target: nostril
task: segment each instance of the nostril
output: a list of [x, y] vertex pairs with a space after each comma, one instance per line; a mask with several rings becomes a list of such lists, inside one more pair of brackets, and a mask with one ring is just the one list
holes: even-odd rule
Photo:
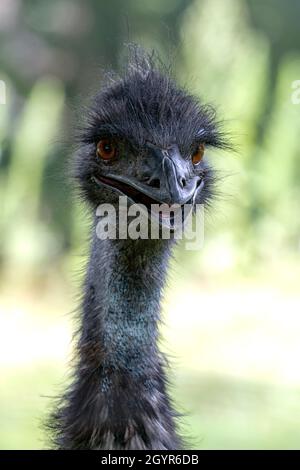
[[180, 181], [180, 183], [183, 189], [186, 185], [186, 179], [185, 178], [181, 178]]
[[157, 178], [152, 178], [154, 179], [149, 180], [148, 185], [154, 188], [160, 188], [160, 180]]

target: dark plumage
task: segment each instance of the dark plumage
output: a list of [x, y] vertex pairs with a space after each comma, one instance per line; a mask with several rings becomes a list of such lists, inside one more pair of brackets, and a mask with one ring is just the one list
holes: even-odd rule
[[[60, 403], [51, 422], [56, 447], [66, 449], [180, 449], [183, 444], [176, 429], [176, 415], [166, 390], [165, 361], [157, 346], [160, 301], [173, 240], [99, 240], [95, 232], [96, 218], [95, 216], [89, 264], [84, 289], [81, 327], [76, 352], [76, 362], [73, 381]], [[101, 203], [108, 202], [117, 205], [120, 192], [128, 195], [131, 201], [137, 198], [169, 203], [206, 203], [211, 195], [213, 176], [206, 158], [194, 166], [191, 159], [200, 145], [222, 147], [225, 143], [216, 123], [214, 111], [175, 85], [168, 72], [153, 56], [149, 56], [134, 48], [124, 77], [110, 79], [94, 99], [78, 136], [78, 146], [73, 167], [75, 176], [86, 198], [94, 209]], [[97, 144], [104, 139], [107, 146], [107, 156], [112, 148], [117, 156], [107, 163], [97, 156]]]

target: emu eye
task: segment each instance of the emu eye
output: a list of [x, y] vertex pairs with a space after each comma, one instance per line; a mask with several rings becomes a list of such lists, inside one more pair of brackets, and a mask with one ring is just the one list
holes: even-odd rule
[[192, 161], [193, 165], [195, 165], [199, 164], [202, 159], [204, 155], [205, 147], [205, 146], [203, 143], [199, 145], [196, 150], [192, 155]]
[[97, 156], [103, 160], [107, 161], [113, 159], [116, 155], [116, 145], [112, 140], [108, 138], [104, 138], [99, 141], [97, 145], [97, 151], [96, 149]]

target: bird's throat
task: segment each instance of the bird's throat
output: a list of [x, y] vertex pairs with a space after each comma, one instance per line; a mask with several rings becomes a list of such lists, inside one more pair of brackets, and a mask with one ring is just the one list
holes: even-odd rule
[[62, 405], [54, 416], [57, 433], [56, 443], [60, 449], [178, 449], [181, 445], [181, 441], [176, 432], [175, 414], [167, 393], [163, 356], [159, 353], [157, 344], [160, 303], [170, 251], [170, 240], [100, 240], [95, 236], [92, 245], [82, 308], [81, 335], [77, 346], [78, 360], [75, 372], [75, 380], [63, 398]]
[[[97, 342], [92, 349], [96, 352], [101, 351], [100, 357], [93, 359], [99, 362], [104, 374], [109, 376], [114, 371], [124, 373], [136, 378], [151, 374], [151, 369], [158, 355], [157, 342], [161, 295], [165, 280], [165, 275], [170, 252], [170, 242], [166, 240], [100, 240], [96, 238], [93, 243], [89, 268], [86, 305], [88, 309], [85, 313], [87, 326], [91, 328], [89, 341]], [[108, 383], [106, 378], [102, 387], [106, 387]], [[95, 335], [95, 322], [99, 331]]]

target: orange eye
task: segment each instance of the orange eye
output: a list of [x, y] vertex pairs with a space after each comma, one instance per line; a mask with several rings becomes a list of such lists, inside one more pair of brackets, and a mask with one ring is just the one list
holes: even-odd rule
[[107, 138], [104, 138], [99, 141], [97, 145], [97, 156], [102, 159], [107, 161], [112, 159], [115, 157], [116, 153], [116, 146], [113, 141]]
[[204, 144], [200, 144], [194, 153], [193, 152], [192, 159], [192, 163], [195, 165], [197, 165], [202, 159], [204, 155], [205, 147], [205, 145]]

